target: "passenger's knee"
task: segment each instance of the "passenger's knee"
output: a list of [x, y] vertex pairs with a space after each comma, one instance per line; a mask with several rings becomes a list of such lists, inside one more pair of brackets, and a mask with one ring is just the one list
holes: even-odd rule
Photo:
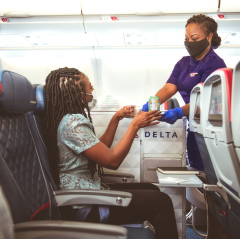
[[173, 205], [172, 202], [171, 198], [168, 194], [164, 193], [162, 193], [162, 198], [163, 200], [165, 205], [168, 206], [166, 205], [172, 206]]

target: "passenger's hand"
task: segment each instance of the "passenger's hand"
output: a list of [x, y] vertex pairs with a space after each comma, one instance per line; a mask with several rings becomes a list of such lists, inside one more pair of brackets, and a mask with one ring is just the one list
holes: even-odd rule
[[160, 123], [159, 120], [160, 120], [162, 116], [160, 116], [161, 111], [154, 110], [156, 111], [145, 112], [141, 111], [136, 115], [131, 124], [132, 124], [138, 128], [138, 129], [141, 128], [146, 127], [151, 125], [155, 125]]
[[130, 108], [132, 107], [128, 106], [124, 106], [124, 107], [120, 109], [120, 110], [116, 112], [115, 116], [120, 120], [124, 118], [125, 117], [130, 117], [132, 112], [133, 111], [135, 110]]

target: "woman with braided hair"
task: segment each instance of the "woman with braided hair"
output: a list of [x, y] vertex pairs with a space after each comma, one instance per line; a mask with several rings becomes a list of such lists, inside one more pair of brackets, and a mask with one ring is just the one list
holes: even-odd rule
[[[89, 189], [100, 189], [101, 183], [102, 167], [113, 169], [117, 169], [128, 154], [137, 131], [141, 128], [159, 123], [160, 116], [158, 111], [144, 112], [141, 111], [135, 116], [122, 140], [111, 150], [110, 148], [119, 122], [122, 118], [131, 116], [130, 107], [124, 107], [114, 114], [105, 132], [99, 139], [96, 137], [92, 123], [90, 111], [94, 106], [93, 87], [87, 76], [76, 69], [64, 67], [51, 72], [46, 79], [46, 84], [44, 88], [46, 93], [46, 113], [44, 117], [44, 137], [50, 162], [50, 168], [55, 182], [63, 189], [72, 189], [76, 188]], [[156, 238], [167, 239], [165, 238], [177, 239], [178, 235], [172, 202], [169, 196], [161, 192], [158, 187], [147, 183], [130, 183], [128, 184], [111, 184], [110, 189], [130, 192], [132, 195], [132, 201], [128, 207], [109, 207], [110, 215], [107, 222], [109, 224], [128, 224], [147, 220], [154, 226], [156, 233]], [[82, 209], [90, 208], [90, 212], [84, 221], [91, 222], [99, 222], [100, 218], [97, 206], [85, 205], [77, 205], [67, 210], [67, 219], [78, 219]]]

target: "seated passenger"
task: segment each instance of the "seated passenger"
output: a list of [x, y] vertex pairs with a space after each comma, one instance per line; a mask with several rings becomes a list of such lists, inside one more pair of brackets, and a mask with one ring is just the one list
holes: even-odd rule
[[[95, 134], [91, 119], [90, 110], [94, 106], [93, 91], [93, 87], [85, 74], [74, 68], [62, 68], [51, 72], [47, 77], [45, 86], [46, 98], [46, 113], [44, 117], [44, 136], [50, 162], [50, 168], [55, 181], [62, 189], [72, 189], [76, 188], [87, 189], [100, 189], [101, 183], [102, 167], [113, 169], [117, 169], [127, 155], [130, 149], [135, 136], [139, 129], [146, 126], [158, 124], [160, 119], [159, 112], [155, 111], [149, 112], [139, 112], [132, 121], [126, 133], [121, 141], [112, 149], [110, 150], [119, 121], [124, 117], [130, 116], [130, 107], [123, 108], [114, 114], [104, 134], [98, 139]], [[156, 238], [166, 238], [177, 239], [178, 235], [172, 202], [169, 196], [161, 192], [158, 187], [147, 183], [130, 183], [126, 184], [111, 184], [109, 189], [130, 192], [133, 196], [129, 207], [121, 207], [109, 206], [110, 214], [107, 224], [128, 224], [148, 220], [154, 227], [156, 231]], [[99, 213], [95, 205], [90, 212], [85, 221], [92, 222], [99, 222]], [[69, 216], [72, 220], [80, 209], [90, 205], [76, 205], [69, 212]]]

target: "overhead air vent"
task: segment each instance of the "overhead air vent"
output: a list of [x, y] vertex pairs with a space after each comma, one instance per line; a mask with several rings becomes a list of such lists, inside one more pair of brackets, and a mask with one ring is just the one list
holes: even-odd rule
[[0, 35], [0, 41], [6, 45], [8, 47], [31, 47], [31, 45], [25, 38], [20, 35]]
[[232, 32], [226, 37], [228, 38], [224, 39], [223, 44], [228, 45], [240, 45], [240, 32]]
[[26, 35], [24, 36], [27, 41], [31, 43], [32, 46], [37, 47], [52, 47], [59, 46], [59, 44], [55, 36], [51, 35]]
[[182, 46], [184, 45], [184, 41], [185, 37], [184, 36], [184, 32], [179, 32], [175, 31], [173, 32], [162, 32], [159, 34], [157, 34], [156, 46], [157, 45], [167, 45], [178, 46]]
[[94, 35], [95, 34], [70, 34], [60, 35], [56, 34], [55, 36], [58, 40], [59, 41], [61, 46], [67, 46], [65, 47], [72, 46], [70, 47], [79, 46], [98, 46], [98, 43]]
[[133, 34], [134, 44], [135, 45], [142, 45], [146, 46], [155, 45], [156, 43], [156, 34]]

